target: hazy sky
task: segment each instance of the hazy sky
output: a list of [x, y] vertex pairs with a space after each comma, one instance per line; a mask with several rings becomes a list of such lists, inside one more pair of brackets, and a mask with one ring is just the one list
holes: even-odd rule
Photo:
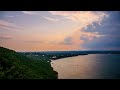
[[0, 11], [0, 46], [1, 46], [18, 51], [39, 51], [68, 50], [120, 50], [120, 12], [118, 11]]

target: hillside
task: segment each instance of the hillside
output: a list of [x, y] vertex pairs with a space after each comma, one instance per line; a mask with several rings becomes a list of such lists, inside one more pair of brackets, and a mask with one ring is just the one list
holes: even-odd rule
[[57, 79], [57, 72], [54, 71], [50, 64], [50, 62], [48, 62], [45, 60], [36, 60], [32, 58], [27, 57], [23, 54], [17, 53], [15, 51], [11, 50], [1, 47], [0, 48], [0, 79]]

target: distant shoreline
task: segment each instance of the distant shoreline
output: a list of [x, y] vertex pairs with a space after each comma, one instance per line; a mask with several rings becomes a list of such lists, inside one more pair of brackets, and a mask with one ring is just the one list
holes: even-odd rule
[[56, 60], [66, 58], [79, 56], [85, 55], [89, 55], [87, 54], [80, 54], [82, 55], [77, 55], [69, 56], [58, 58], [48, 59], [51, 61], [52, 60]]
[[55, 60], [63, 58], [72, 57], [82, 55], [95, 54], [120, 54], [120, 52], [108, 51], [110, 52], [106, 51], [108, 52], [104, 51], [83, 51], [85, 52], [77, 51], [69, 51], [71, 52], [66, 51], [64, 52], [23, 52], [23, 54], [25, 54], [29, 56], [33, 56], [37, 57], [44, 58], [50, 61], [51, 60]]

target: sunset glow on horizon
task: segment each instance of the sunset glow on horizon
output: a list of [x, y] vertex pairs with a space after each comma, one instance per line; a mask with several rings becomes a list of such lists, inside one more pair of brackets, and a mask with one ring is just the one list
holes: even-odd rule
[[119, 30], [120, 26], [120, 12], [118, 11], [0, 11], [0, 46], [15, 50], [16, 51], [55, 51], [76, 50], [120, 50], [120, 34]]

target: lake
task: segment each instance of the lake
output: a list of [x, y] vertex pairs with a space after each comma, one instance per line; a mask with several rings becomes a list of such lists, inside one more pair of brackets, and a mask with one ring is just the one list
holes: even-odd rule
[[58, 78], [61, 79], [120, 79], [120, 54], [91, 54], [87, 55], [83, 55], [74, 57], [65, 58], [56, 60], [52, 60], [51, 65], [54, 69], [54, 70], [58, 72]]

